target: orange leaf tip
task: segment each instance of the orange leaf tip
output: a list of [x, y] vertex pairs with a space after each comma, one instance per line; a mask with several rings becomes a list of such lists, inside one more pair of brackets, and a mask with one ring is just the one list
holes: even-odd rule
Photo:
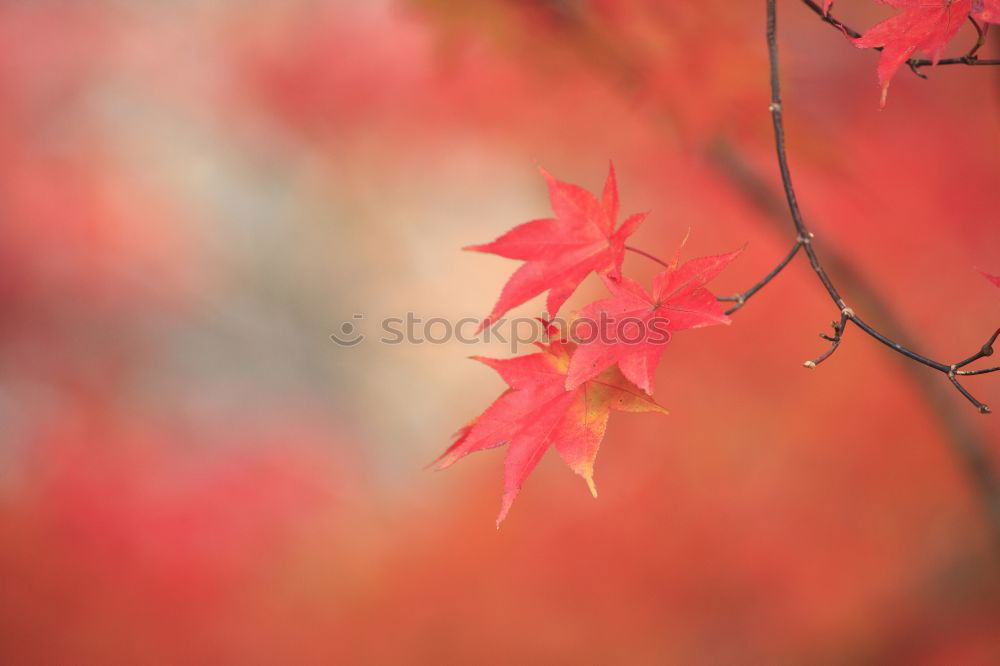
[[593, 479], [593, 474], [592, 470], [584, 475], [585, 480], [592, 495], [596, 500], [598, 497], [598, 495], [595, 483]]

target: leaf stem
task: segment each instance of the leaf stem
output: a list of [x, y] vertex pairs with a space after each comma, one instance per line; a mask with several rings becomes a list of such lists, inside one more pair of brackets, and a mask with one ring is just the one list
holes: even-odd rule
[[657, 257], [640, 249], [633, 246], [625, 245], [625, 250], [630, 251], [634, 253], [645, 257], [659, 264], [665, 268], [670, 268], [669, 264], [668, 264]]

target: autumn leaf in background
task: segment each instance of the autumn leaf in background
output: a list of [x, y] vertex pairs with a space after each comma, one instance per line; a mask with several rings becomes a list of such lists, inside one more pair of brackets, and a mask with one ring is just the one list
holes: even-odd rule
[[488, 407], [478, 419], [459, 433], [459, 438], [438, 461], [438, 469], [445, 469], [467, 454], [507, 444], [503, 498], [497, 526], [504, 520], [523, 483], [549, 447], [553, 446], [567, 465], [586, 480], [591, 491], [597, 497], [593, 477], [594, 463], [611, 411], [667, 413], [664, 409], [613, 369], [582, 383], [573, 390], [565, 390], [566, 378], [576, 346], [557, 340], [548, 345], [539, 345], [543, 352], [505, 360], [475, 358], [497, 371], [510, 388]]
[[[730, 253], [691, 260], [678, 267], [675, 259], [668, 269], [654, 277], [652, 295], [636, 282], [626, 277], [618, 282], [604, 280], [613, 298], [595, 302], [581, 310], [581, 319], [599, 326], [605, 322], [617, 335], [610, 335], [610, 330], [595, 336], [592, 342], [581, 346], [573, 358], [567, 378], [567, 388], [572, 390], [617, 363], [624, 376], [651, 396], [654, 374], [671, 332], [720, 324], [729, 324], [730, 320], [719, 301], [705, 286], [743, 251], [739, 250]], [[624, 323], [629, 324], [638, 331], [630, 333]], [[659, 327], [669, 332], [666, 336], [659, 335]]]
[[988, 280], [1000, 288], [1000, 276], [996, 276], [983, 272], [983, 274], [986, 278]]
[[897, 71], [918, 50], [927, 53], [931, 61], [936, 64], [940, 59], [944, 49], [970, 17], [979, 21], [996, 23], [1000, 21], [1000, 0], [882, 0], [887, 4], [903, 12], [876, 25], [853, 42], [859, 48], [882, 48], [877, 71], [879, 82], [882, 88], [881, 106], [885, 106], [889, 84]]
[[543, 169], [542, 174], [547, 181], [554, 218], [531, 221], [516, 227], [492, 243], [468, 247], [464, 249], [527, 261], [510, 278], [483, 326], [495, 321], [509, 310], [548, 290], [547, 313], [553, 318], [566, 300], [592, 271], [605, 274], [612, 280], [619, 280], [624, 251], [625, 239], [633, 233], [645, 217], [645, 213], [632, 215], [616, 230], [619, 202], [615, 171], [611, 165], [601, 200], [581, 187], [559, 181]]

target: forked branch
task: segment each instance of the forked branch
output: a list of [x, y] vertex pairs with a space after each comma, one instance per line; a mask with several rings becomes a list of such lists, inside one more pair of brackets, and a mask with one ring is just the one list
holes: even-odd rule
[[[831, 348], [817, 359], [806, 363], [807, 367], [815, 367], [833, 354], [840, 345], [848, 323], [852, 323], [867, 334], [903, 356], [945, 374], [954, 387], [983, 414], [991, 413], [989, 407], [973, 396], [959, 381], [958, 377], [990, 373], [1000, 371], [1000, 367], [968, 371], [962, 369], [994, 354], [994, 347], [1000, 335], [1000, 329], [994, 332], [977, 352], [960, 361], [948, 364], [933, 360], [911, 350], [882, 334], [862, 319], [848, 306], [823, 268], [813, 246], [813, 238], [803, 219], [794, 188], [788, 163], [784, 130], [777, 42], [776, 0], [766, 0], [767, 16], [766, 32], [770, 69], [771, 113], [776, 152], [783, 187], [789, 211], [799, 240], [807, 239], [802, 245], [812, 268], [840, 312], [840, 321], [833, 324], [834, 336], [822, 336], [831, 342]], [[1000, 544], [1000, 483], [984, 451], [960, 449], [960, 453], [985, 505], [994, 537]], [[811, 0], [804, 0], [806, 4], [818, 9]]]
[[841, 324], [835, 324], [832, 349], [815, 361], [807, 362], [807, 367], [814, 367], [831, 355], [839, 345], [847, 323], [852, 323], [870, 336], [896, 352], [912, 360], [945, 374], [960, 393], [983, 414], [991, 413], [989, 407], [970, 394], [958, 381], [957, 372], [962, 368], [993, 353], [993, 346], [1000, 332], [993, 335], [977, 353], [962, 361], [955, 363], [940, 362], [918, 353], [887, 337], [862, 319], [845, 301], [823, 267], [814, 247], [814, 236], [808, 229], [802, 216], [793, 184], [787, 157], [777, 49], [775, 0], [767, 0], [768, 13], [767, 36], [770, 68], [771, 112], [776, 151], [782, 183], [788, 206], [798, 238], [814, 272], [841, 313]]
[[[928, 59], [909, 58], [905, 63], [917, 76], [926, 79], [926, 75], [919, 70], [925, 67], [936, 65], [999, 66], [1000, 66], [1000, 59], [980, 59], [977, 54], [985, 42], [985, 32], [978, 22], [970, 17], [970, 21], [975, 28], [978, 37], [976, 42], [971, 49], [962, 56], [950, 58], [941, 59], [936, 62]], [[801, 0], [804, 4], [820, 17], [823, 21], [836, 28], [849, 38], [856, 39], [860, 38], [862, 34], [839, 20], [829, 13], [825, 13], [820, 5], [813, 0]], [[874, 50], [883, 51], [882, 47], [878, 47]]]

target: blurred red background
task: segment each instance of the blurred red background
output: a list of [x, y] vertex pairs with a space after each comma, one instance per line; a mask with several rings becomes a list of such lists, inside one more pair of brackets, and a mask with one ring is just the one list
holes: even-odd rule
[[[838, 354], [814, 373], [800, 367], [824, 348], [817, 336], [835, 313], [802, 259], [739, 314], [734, 325], [678, 335], [665, 355], [655, 389], [671, 416], [616, 414], [598, 464], [599, 501], [553, 455], [543, 459], [499, 533], [492, 524], [501, 497], [502, 451], [478, 454], [440, 475], [421, 469], [501, 390], [500, 380], [464, 356], [509, 353], [500, 345], [381, 345], [373, 339], [380, 317], [485, 315], [513, 264], [458, 250], [549, 212], [537, 165], [596, 191], [614, 158], [625, 212], [653, 211], [634, 243], [668, 256], [690, 227], [688, 257], [750, 246], [714, 287], [735, 294], [772, 267], [793, 241], [785, 214], [758, 197], [778, 194], [767, 104], [762, 2], [619, 0], [298, 0], [153, 2], [0, 2], [0, 661], [11, 664], [348, 663], [1000, 663], [1000, 578], [978, 500], [954, 451], [959, 437], [975, 439], [1000, 458], [1000, 421], [978, 416], [936, 373], [905, 367], [870, 339], [851, 334]], [[974, 269], [1000, 272], [1000, 70], [957, 67], [929, 71], [929, 82], [901, 71], [880, 113], [874, 53], [858, 51], [797, 1], [779, 2], [790, 150], [801, 199], [822, 247], [837, 251], [887, 302], [868, 314], [876, 325], [896, 316], [920, 349], [937, 358], [966, 357], [998, 323], [1000, 296]], [[889, 11], [871, 0], [841, 0], [837, 13], [857, 27], [869, 27]], [[338, 348], [328, 337], [357, 312], [371, 338], [355, 348]], [[988, 376], [968, 383], [982, 400], [1000, 406], [1000, 384]], [[603, 293], [592, 278], [568, 305], [576, 308]], [[629, 257], [625, 270], [646, 281], [657, 266]], [[865, 285], [839, 272], [849, 303]], [[955, 41], [956, 54], [975, 38], [968, 29]]]

